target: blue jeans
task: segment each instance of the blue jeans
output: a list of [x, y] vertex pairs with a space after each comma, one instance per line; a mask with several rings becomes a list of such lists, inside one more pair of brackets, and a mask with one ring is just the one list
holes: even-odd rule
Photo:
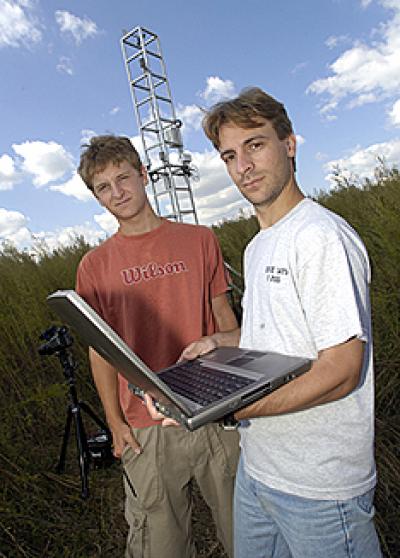
[[243, 462], [241, 457], [236, 480], [234, 519], [234, 558], [381, 558], [380, 546], [373, 522], [374, 510], [373, 501], [374, 493], [373, 489], [364, 495], [347, 500], [314, 500], [300, 497], [274, 490], [251, 477], [244, 471]]

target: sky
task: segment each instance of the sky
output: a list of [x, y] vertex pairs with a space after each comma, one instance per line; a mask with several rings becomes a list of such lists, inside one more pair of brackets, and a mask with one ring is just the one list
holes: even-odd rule
[[259, 0], [204, 0], [191, 2], [180, 0], [70, 0], [0, 0], [0, 242], [12, 243], [22, 251], [40, 246], [50, 250], [70, 244], [79, 235], [94, 244], [117, 230], [115, 220], [101, 208], [76, 173], [82, 145], [93, 135], [109, 133], [129, 136], [140, 151], [141, 143], [120, 43], [125, 33], [139, 26], [157, 34], [160, 40], [175, 109], [183, 124], [182, 133], [185, 151], [189, 151], [200, 178], [192, 185], [199, 222], [205, 225], [215, 224], [250, 209], [232, 184], [218, 155], [206, 139], [201, 129], [201, 110], [224, 98], [232, 97], [248, 86], [259, 86], [285, 104], [297, 137], [297, 179], [303, 191], [310, 195], [335, 187], [331, 174], [338, 167], [344, 175], [361, 178], [372, 177], [380, 158], [389, 166], [398, 166], [400, 159], [400, 0], [289, 0], [282, 2]]

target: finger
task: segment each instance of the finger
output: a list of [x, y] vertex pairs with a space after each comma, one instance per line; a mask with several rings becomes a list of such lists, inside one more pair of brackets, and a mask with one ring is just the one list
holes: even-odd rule
[[146, 392], [144, 395], [144, 403], [146, 406], [148, 412], [153, 420], [162, 420], [166, 417], [158, 411], [155, 407], [152, 399]]
[[184, 360], [192, 360], [194, 359], [201, 354], [200, 344], [196, 343], [185, 348], [181, 354], [179, 361]]
[[134, 437], [132, 433], [131, 433], [128, 440], [127, 439], [128, 444], [136, 454], [140, 454], [142, 451], [142, 449], [136, 438]]
[[125, 444], [118, 444], [114, 442], [113, 449], [113, 454], [116, 459], [120, 459], [122, 455]]
[[182, 352], [179, 358], [179, 360], [184, 360], [182, 359], [186, 358], [186, 355], [190, 355], [193, 351], [193, 349], [196, 345], [198, 343], [192, 343], [186, 347], [185, 348]]
[[173, 419], [169, 418], [165, 418], [162, 422], [162, 427], [176, 426], [180, 426], [180, 424], [176, 421]]
[[185, 349], [181, 354], [177, 360], [177, 363], [181, 363], [186, 361], [189, 360], [185, 355]]

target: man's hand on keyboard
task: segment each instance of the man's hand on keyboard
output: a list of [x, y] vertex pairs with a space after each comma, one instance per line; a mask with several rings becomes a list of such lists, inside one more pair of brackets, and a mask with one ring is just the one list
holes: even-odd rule
[[236, 328], [229, 331], [217, 332], [210, 336], [205, 336], [187, 346], [180, 355], [178, 362], [185, 360], [192, 360], [213, 350], [219, 347], [229, 346], [234, 347], [239, 345], [240, 335], [240, 328]]
[[192, 360], [217, 348], [217, 343], [213, 336], [205, 336], [187, 346], [183, 351], [179, 357], [178, 362], [185, 360]]
[[149, 396], [146, 392], [143, 397], [143, 402], [146, 406], [147, 410], [149, 413], [152, 419], [157, 421], [161, 421], [161, 425], [164, 427], [171, 426], [180, 426], [178, 422], [171, 418], [165, 417], [162, 413], [158, 411], [154, 404], [154, 402], [150, 395]]

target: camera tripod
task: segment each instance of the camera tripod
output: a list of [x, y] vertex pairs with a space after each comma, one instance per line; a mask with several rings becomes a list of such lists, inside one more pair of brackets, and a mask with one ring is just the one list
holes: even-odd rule
[[56, 354], [60, 361], [69, 390], [69, 397], [70, 401], [67, 408], [67, 415], [60, 455], [56, 470], [57, 474], [65, 471], [65, 462], [72, 421], [74, 422], [81, 484], [81, 497], [86, 500], [89, 496], [89, 486], [88, 479], [89, 467], [91, 456], [85, 429], [81, 414], [85, 412], [102, 430], [108, 439], [111, 440], [111, 435], [107, 426], [94, 412], [85, 402], [78, 399], [74, 373], [78, 366], [68, 349], [73, 344], [73, 339], [69, 334], [66, 326], [59, 327], [53, 326], [40, 335], [40, 339], [46, 339], [48, 341], [38, 349], [41, 355], [49, 355]]

